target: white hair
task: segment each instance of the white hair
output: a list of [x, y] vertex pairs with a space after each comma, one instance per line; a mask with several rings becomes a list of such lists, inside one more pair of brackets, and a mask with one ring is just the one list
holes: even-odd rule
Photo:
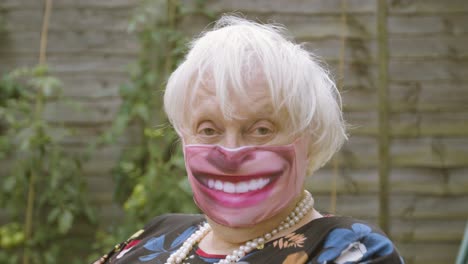
[[190, 108], [195, 92], [208, 78], [212, 81], [222, 112], [226, 118], [233, 118], [233, 113], [229, 95], [246, 96], [246, 83], [253, 78], [254, 71], [263, 74], [269, 87], [272, 103], [275, 111], [286, 110], [289, 116], [293, 135], [307, 134], [312, 136], [310, 148], [312, 156], [310, 166], [311, 172], [324, 165], [341, 146], [347, 138], [341, 108], [341, 99], [338, 91], [328, 72], [322, 67], [314, 55], [285, 37], [283, 27], [276, 25], [265, 25], [234, 16], [224, 16], [215, 23], [214, 29], [203, 33], [191, 43], [189, 51], [184, 60], [169, 78], [165, 92], [164, 101], [165, 110], [171, 123], [179, 134], [187, 124], [187, 115], [190, 115]]

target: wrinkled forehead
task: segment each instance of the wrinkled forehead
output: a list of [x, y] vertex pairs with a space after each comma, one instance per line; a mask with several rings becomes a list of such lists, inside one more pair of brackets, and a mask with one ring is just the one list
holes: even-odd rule
[[208, 72], [197, 76], [197, 79], [194, 79], [191, 91], [187, 95], [187, 100], [188, 106], [192, 109], [200, 105], [200, 103], [210, 101], [219, 105], [222, 112], [229, 117], [232, 114], [240, 110], [244, 111], [249, 109], [238, 109], [239, 108], [244, 108], [250, 104], [261, 104], [268, 107], [270, 111], [274, 111], [276, 108], [273, 101], [269, 82], [260, 69], [253, 69], [247, 72], [238, 79], [230, 78], [226, 75], [225, 78], [221, 78]]
[[250, 101], [254, 102], [260, 99], [271, 98], [271, 90], [267, 81], [264, 75], [260, 73], [254, 74], [250, 74], [250, 77], [246, 72], [246, 77], [241, 80], [232, 80], [228, 79], [224, 80], [217, 80], [208, 75], [202, 77], [195, 82], [192, 90], [189, 95], [189, 101], [193, 103], [200, 99], [211, 97], [215, 97], [220, 101], [226, 99], [227, 103], [232, 103], [232, 101], [240, 100], [245, 101]]

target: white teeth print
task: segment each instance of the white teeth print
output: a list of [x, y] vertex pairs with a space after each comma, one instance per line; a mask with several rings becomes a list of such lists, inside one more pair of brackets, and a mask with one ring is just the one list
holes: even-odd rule
[[229, 182], [225, 182], [223, 185], [223, 191], [227, 193], [234, 193], [235, 191], [235, 185], [233, 183]]
[[271, 181], [268, 179], [253, 179], [249, 181], [245, 181], [236, 183], [229, 182], [225, 182], [218, 180], [208, 179], [207, 184], [210, 189], [213, 189], [222, 191], [228, 193], [246, 193], [246, 192], [258, 190], [263, 188]]
[[257, 180], [251, 180], [249, 183], [249, 189], [252, 190], [257, 190], [258, 188], [258, 184]]
[[240, 182], [235, 185], [236, 193], [244, 193], [248, 191], [249, 191], [249, 184], [246, 182]]
[[223, 184], [220, 180], [216, 180], [215, 185], [216, 186], [214, 186], [216, 190], [223, 190]]
[[215, 185], [215, 181], [213, 179], [209, 179], [208, 182], [208, 187], [211, 189], [213, 189]]

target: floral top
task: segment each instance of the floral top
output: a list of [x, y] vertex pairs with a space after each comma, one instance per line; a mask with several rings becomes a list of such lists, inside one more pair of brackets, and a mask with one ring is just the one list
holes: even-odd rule
[[[379, 230], [366, 223], [347, 217], [339, 217], [334, 216], [315, 219], [291, 233], [268, 242], [263, 247], [252, 251], [242, 258], [238, 263], [246, 264], [250, 263], [295, 264], [301, 263], [308, 264], [329, 264], [333, 263], [340, 264], [361, 263], [372, 264], [376, 263], [383, 264], [400, 264], [404, 263], [391, 241]], [[203, 215], [170, 214], [157, 217], [150, 222], [145, 228], [139, 231], [127, 241], [118, 245], [111, 252], [95, 263], [125, 264], [136, 263], [142, 264], [149, 263], [163, 264], [171, 253], [175, 252], [192, 233], [196, 231], [205, 220]], [[208, 254], [199, 248], [195, 247], [183, 262], [188, 264], [215, 263], [225, 256]]]

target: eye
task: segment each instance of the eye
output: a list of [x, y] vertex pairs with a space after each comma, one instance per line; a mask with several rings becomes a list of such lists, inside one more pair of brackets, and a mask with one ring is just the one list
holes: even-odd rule
[[206, 136], [212, 136], [216, 134], [216, 130], [215, 130], [212, 128], [205, 128], [201, 130], [200, 129], [199, 134], [202, 134]]
[[257, 137], [261, 137], [270, 136], [274, 134], [275, 132], [275, 125], [268, 121], [261, 121], [256, 123], [251, 127], [250, 132], [250, 134]]
[[197, 132], [198, 135], [206, 137], [210, 137], [215, 136], [219, 134], [219, 131], [213, 123], [208, 121], [204, 121], [206, 122], [202, 122], [198, 127]]
[[266, 127], [257, 127], [254, 132], [256, 133], [254, 134], [261, 135], [268, 135], [273, 132], [270, 128]]

